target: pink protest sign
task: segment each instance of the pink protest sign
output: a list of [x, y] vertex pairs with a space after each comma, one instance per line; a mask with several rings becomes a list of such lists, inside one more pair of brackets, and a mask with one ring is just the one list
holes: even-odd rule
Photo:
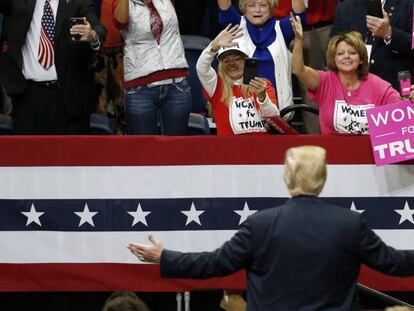
[[414, 105], [408, 101], [404, 101], [397, 103], [378, 107], [367, 110], [367, 115], [371, 142], [375, 160], [377, 166], [414, 159]]

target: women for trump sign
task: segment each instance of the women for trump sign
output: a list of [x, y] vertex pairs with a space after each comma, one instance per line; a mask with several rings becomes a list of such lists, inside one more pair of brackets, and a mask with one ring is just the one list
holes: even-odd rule
[[370, 137], [376, 165], [379, 166], [387, 164], [400, 162], [414, 159], [414, 105], [407, 101], [374, 108], [368, 110], [367, 115], [370, 132]]

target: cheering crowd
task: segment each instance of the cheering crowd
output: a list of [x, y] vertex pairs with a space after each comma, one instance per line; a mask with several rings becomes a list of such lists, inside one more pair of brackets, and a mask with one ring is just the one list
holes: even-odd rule
[[[0, 10], [4, 17], [2, 21], [2, 51], [0, 61], [0, 79], [2, 86], [2, 112], [13, 117], [15, 134], [88, 134], [90, 113], [99, 113], [115, 120], [117, 134], [150, 135], [186, 135], [189, 117], [193, 104], [188, 78], [189, 68], [180, 34], [184, 34], [209, 35], [212, 41], [201, 54], [197, 66], [198, 80], [211, 107], [211, 115], [216, 123], [218, 135], [268, 134], [270, 130], [264, 118], [279, 115], [280, 110], [293, 104], [292, 71], [300, 83], [300, 96], [303, 103], [318, 107], [319, 119], [303, 113], [303, 121], [308, 133], [337, 134], [368, 134], [369, 130], [364, 111], [370, 108], [413, 98], [413, 93], [401, 88], [401, 76], [411, 85], [414, 72], [414, 62], [412, 44], [412, 0], [382, 0], [382, 12], [371, 13], [368, 0], [319, 1], [227, 0], [189, 2], [185, 0], [81, 0], [41, 0], [25, 2], [8, 0], [0, 0]], [[257, 61], [256, 78], [243, 81], [245, 60], [252, 58]], [[191, 9], [198, 16], [190, 18], [186, 11]], [[283, 117], [288, 121], [292, 114]]]

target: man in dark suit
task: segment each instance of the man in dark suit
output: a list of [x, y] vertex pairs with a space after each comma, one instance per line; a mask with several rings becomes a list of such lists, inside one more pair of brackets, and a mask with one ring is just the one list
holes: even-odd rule
[[[105, 37], [105, 30], [100, 24], [96, 14], [93, 0], [28, 0], [24, 1], [8, 0], [1, 0], [0, 8], [7, 18], [6, 29], [8, 30], [7, 41], [0, 57], [0, 79], [8, 93], [12, 98], [16, 134], [87, 134], [89, 114], [94, 110], [97, 99], [97, 92], [93, 77], [93, 53], [98, 50]], [[71, 22], [72, 17], [84, 18], [79, 25], [73, 26]], [[72, 35], [79, 35], [79, 39], [75, 40]]]
[[247, 272], [247, 311], [271, 311], [275, 310], [302, 311], [324, 310], [337, 311], [348, 311], [359, 310], [356, 299], [356, 285], [361, 263], [387, 274], [404, 276], [414, 274], [414, 251], [398, 251], [388, 246], [370, 229], [360, 214], [341, 207], [326, 204], [317, 198], [324, 185], [326, 177], [325, 149], [314, 146], [304, 146], [289, 149], [286, 155], [284, 179], [292, 198], [283, 205], [258, 212], [248, 218], [231, 240], [213, 252], [193, 253], [182, 253], [164, 249], [160, 243], [150, 236], [151, 244], [132, 244], [128, 246], [131, 252], [141, 260], [160, 264], [161, 276], [166, 277], [193, 278], [207, 278], [227, 275], [244, 268]]
[[382, 0], [384, 17], [380, 18], [372, 16], [367, 16], [368, 6], [368, 0], [345, 0], [337, 6], [333, 27], [331, 32], [331, 36], [342, 32], [357, 31], [361, 33], [364, 37], [367, 45], [371, 48], [370, 63], [370, 71], [391, 83], [396, 90], [400, 90], [398, 79], [398, 71], [410, 70], [412, 79], [414, 79], [414, 53], [411, 48], [413, 17], [413, 0]]

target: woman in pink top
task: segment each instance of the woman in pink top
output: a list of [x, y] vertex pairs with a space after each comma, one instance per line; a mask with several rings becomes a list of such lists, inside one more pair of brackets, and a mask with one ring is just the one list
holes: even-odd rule
[[375, 75], [368, 72], [368, 60], [367, 49], [360, 33], [354, 31], [332, 37], [329, 42], [326, 54], [327, 64], [327, 71], [318, 71], [303, 64], [303, 30], [298, 17], [291, 17], [291, 22], [295, 32], [295, 43], [293, 51], [293, 71], [300, 81], [308, 90], [309, 97], [319, 105], [319, 121], [322, 134], [369, 134], [369, 129], [366, 114], [367, 109], [400, 101], [400, 95], [389, 83]]

